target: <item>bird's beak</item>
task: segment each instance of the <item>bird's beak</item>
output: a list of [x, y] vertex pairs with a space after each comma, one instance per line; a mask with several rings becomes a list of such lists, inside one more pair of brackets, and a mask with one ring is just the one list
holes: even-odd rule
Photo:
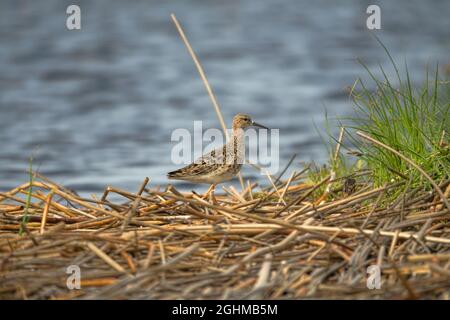
[[260, 124], [253, 121], [252, 122], [252, 126], [253, 126], [266, 129], [268, 130], [270, 129]]

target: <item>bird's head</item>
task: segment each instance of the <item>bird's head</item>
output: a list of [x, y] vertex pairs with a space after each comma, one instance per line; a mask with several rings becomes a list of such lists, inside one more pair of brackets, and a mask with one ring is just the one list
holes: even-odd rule
[[251, 126], [254, 126], [262, 128], [268, 129], [268, 128], [264, 126], [253, 121], [250, 116], [246, 114], [239, 113], [235, 115], [233, 119], [233, 129], [244, 129]]

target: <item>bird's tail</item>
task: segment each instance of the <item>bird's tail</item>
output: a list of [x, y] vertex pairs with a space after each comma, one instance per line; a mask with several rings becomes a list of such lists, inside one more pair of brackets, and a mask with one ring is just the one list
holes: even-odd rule
[[182, 172], [180, 171], [182, 170], [177, 169], [179, 170], [172, 171], [168, 173], [167, 172], [167, 176], [170, 180], [171, 178], [175, 178], [179, 177]]

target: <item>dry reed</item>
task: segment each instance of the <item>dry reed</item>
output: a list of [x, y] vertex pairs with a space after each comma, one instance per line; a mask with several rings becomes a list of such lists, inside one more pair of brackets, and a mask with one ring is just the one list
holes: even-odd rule
[[[276, 181], [281, 195], [267, 188], [257, 192], [253, 183], [241, 193], [227, 187], [228, 193], [216, 195], [218, 205], [193, 193], [182, 193], [170, 185], [164, 191], [148, 189], [146, 178], [136, 194], [109, 186], [101, 199], [86, 199], [40, 175], [32, 181], [33, 191], [28, 211], [29, 218], [23, 235], [18, 235], [25, 209], [24, 199], [30, 184], [24, 184], [8, 192], [0, 193], [0, 298], [6, 299], [249, 299], [350, 298], [438, 298], [447, 299], [450, 292], [450, 229], [448, 225], [450, 214], [437, 191], [410, 190], [396, 199], [388, 201], [390, 192], [401, 186], [401, 182], [379, 188], [361, 185], [351, 194], [329, 189], [325, 195], [317, 194], [320, 183], [339, 184], [346, 179], [325, 180], [316, 185], [308, 185], [293, 173], [288, 179]], [[381, 270], [381, 289], [369, 290], [366, 285], [367, 267], [377, 264]], [[67, 267], [78, 265], [81, 271], [81, 290], [67, 289]], [[444, 181], [438, 187], [449, 197], [450, 181]], [[109, 200], [113, 194], [123, 197], [124, 202], [118, 203]]]

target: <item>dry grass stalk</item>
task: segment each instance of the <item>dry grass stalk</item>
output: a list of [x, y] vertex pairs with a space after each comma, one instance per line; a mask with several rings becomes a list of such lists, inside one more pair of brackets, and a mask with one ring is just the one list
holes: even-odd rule
[[[308, 185], [294, 174], [275, 183], [279, 193], [272, 187], [256, 193], [251, 184], [242, 195], [232, 188], [225, 188], [229, 193], [215, 195], [219, 204], [214, 204], [192, 193], [183, 193], [170, 186], [165, 192], [146, 188], [147, 179], [136, 194], [108, 186], [102, 198], [83, 198], [41, 176], [36, 176], [25, 234], [18, 233], [24, 212], [24, 191], [28, 183], [1, 194], [0, 205], [0, 298], [31, 299], [146, 298], [160, 299], [179, 298], [187, 299], [322, 298], [409, 298], [446, 298], [450, 289], [450, 229], [448, 225], [450, 213], [437, 191], [406, 190], [401, 200], [388, 198], [391, 191], [403, 184], [397, 183], [374, 189], [363, 186], [349, 197], [342, 192], [331, 192], [323, 204], [314, 205], [320, 196], [315, 191], [321, 185], [328, 183], [329, 177], [315, 185]], [[366, 267], [379, 264], [382, 272], [382, 289], [374, 291], [366, 288]], [[75, 293], [66, 288], [67, 268], [77, 264], [82, 270], [81, 289]], [[113, 193], [123, 196], [126, 202], [114, 203], [107, 199]], [[449, 180], [438, 186], [448, 191]], [[343, 181], [335, 178], [333, 184], [339, 185]]]

